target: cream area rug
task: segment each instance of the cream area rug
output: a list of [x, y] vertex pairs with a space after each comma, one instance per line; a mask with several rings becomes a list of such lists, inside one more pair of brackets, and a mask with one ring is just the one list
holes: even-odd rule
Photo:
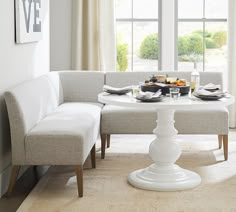
[[36, 186], [23, 203], [18, 210], [18, 212], [64, 212], [74, 211], [89, 212], [121, 212], [125, 211], [130, 212], [213, 212], [236, 212], [236, 140], [231, 135], [229, 147], [229, 161], [223, 161], [223, 151], [218, 149], [217, 136], [179, 136], [179, 142], [183, 150], [183, 153], [177, 162], [178, 165], [196, 172], [202, 177], [202, 181], [201, 185], [193, 189], [175, 192], [162, 192], [141, 190], [128, 184], [127, 179], [127, 175], [134, 170], [146, 167], [152, 163], [147, 153], [150, 142], [154, 137], [149, 135], [129, 136], [115, 135], [111, 137], [111, 148], [107, 149], [106, 159], [100, 160], [100, 152], [97, 152], [97, 169], [91, 169], [89, 160], [85, 163], [84, 178], [84, 198], [77, 198], [77, 186], [74, 171], [74, 167], [64, 166], [51, 167], [47, 173]]

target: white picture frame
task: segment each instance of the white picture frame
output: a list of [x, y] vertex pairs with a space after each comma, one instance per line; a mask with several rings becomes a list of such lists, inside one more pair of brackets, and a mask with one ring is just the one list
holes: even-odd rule
[[15, 0], [15, 27], [16, 31], [15, 36], [16, 34], [16, 40], [15, 38], [16, 43], [21, 43], [34, 42], [38, 41], [42, 39], [42, 8], [43, 8], [41, 4], [43, 3], [43, 0]]

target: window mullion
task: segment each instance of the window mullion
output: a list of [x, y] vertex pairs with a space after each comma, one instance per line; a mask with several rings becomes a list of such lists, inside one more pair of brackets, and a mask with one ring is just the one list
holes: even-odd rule
[[205, 50], [206, 52], [205, 47], [205, 41], [206, 43], [205, 39], [205, 35], [206, 35], [205, 31], [206, 33], [205, 28], [205, 18], [206, 20], [205, 13], [206, 1], [204, 0], [203, 3], [204, 4], [203, 7], [203, 73], [205, 70], [205, 55], [206, 57]]
[[162, 52], [161, 54], [162, 50], [162, 0], [159, 0], [158, 3], [158, 67], [157, 67], [159, 71], [162, 69]]
[[227, 19], [213, 19], [201, 18], [203, 19], [199, 18], [200, 19], [194, 18], [195, 19], [188, 18], [184, 18], [186, 19], [178, 19], [178, 22], [204, 22], [202, 21], [209, 22], [227, 22]]
[[131, 20], [132, 18], [131, 25], [131, 38], [132, 36], [131, 43], [131, 71], [133, 72], [134, 71], [133, 66], [134, 66], [133, 61], [134, 61], [133, 57], [134, 51], [133, 52], [134, 49], [133, 44], [134, 46], [134, 41], [133, 43], [134, 38], [133, 25], [134, 25], [133, 16], [134, 9], [133, 6], [133, 0], [132, 1], [131, 9], [132, 7], [131, 11], [132, 9], [131, 14]]
[[175, 59], [174, 66], [175, 71], [178, 71], [178, 22], [179, 24], [178, 17], [178, 0], [176, 0], [175, 3], [175, 57], [174, 55]]
[[132, 21], [137, 22], [157, 22], [158, 20], [159, 19], [144, 18], [119, 18], [115, 20], [117, 21], [124, 22], [128, 22]]

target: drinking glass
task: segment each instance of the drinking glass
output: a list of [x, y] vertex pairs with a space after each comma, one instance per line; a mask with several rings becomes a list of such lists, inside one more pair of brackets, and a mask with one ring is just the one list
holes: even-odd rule
[[176, 98], [177, 100], [180, 95], [180, 89], [176, 87], [171, 87], [173, 88], [169, 88], [170, 94], [170, 96], [171, 98], [176, 100]]
[[140, 90], [138, 85], [133, 85], [132, 88], [132, 95], [133, 97], [137, 97], [139, 93]]

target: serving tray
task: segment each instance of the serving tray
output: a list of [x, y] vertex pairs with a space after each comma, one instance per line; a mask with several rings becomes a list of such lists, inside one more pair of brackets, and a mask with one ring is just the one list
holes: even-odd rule
[[[162, 86], [155, 85], [151, 86], [143, 85], [142, 84], [141, 89], [144, 92], [148, 91], [150, 92], [154, 92], [154, 93], [158, 91], [160, 88], [163, 96], [164, 95], [169, 94], [169, 88], [174, 87], [177, 87], [172, 85], [168, 85], [164, 87]], [[185, 95], [189, 93], [190, 89], [190, 86], [177, 86], [179, 88], [180, 88], [180, 93], [181, 95]]]

